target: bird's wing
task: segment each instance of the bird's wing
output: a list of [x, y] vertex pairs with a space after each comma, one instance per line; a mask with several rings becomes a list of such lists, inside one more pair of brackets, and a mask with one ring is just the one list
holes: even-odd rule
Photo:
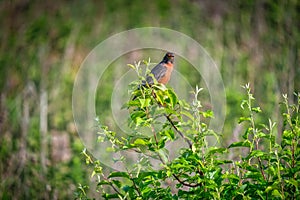
[[[160, 63], [154, 67], [151, 71], [151, 74], [153, 74], [155, 78], [155, 79], [159, 81], [166, 73], [167, 69], [163, 64], [164, 63]], [[151, 76], [147, 76], [146, 80], [148, 83], [149, 84], [153, 84], [154, 82]]]

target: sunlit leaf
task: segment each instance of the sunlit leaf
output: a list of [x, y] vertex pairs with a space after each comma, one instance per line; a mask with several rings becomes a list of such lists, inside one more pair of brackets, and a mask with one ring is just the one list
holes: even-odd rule
[[134, 145], [147, 145], [149, 142], [145, 139], [139, 138], [134, 141]]
[[214, 116], [214, 114], [212, 110], [208, 110], [204, 112], [202, 112], [202, 115], [206, 118], [213, 118]]
[[127, 66], [135, 70], [137, 68], [135, 66], [131, 64], [127, 64]]
[[281, 198], [282, 200], [282, 194], [281, 196], [280, 192], [276, 189], [272, 191], [272, 196]]
[[245, 121], [251, 121], [251, 118], [249, 117], [240, 117], [238, 121], [239, 124]]
[[140, 107], [142, 108], [147, 107], [150, 105], [151, 99], [147, 98], [148, 99], [139, 99], [140, 103]]
[[255, 107], [251, 109], [253, 111], [257, 113], [261, 113], [262, 111], [260, 107]]
[[177, 97], [173, 90], [169, 89], [168, 92], [168, 97], [169, 97], [172, 108], [174, 108], [178, 101]]
[[123, 172], [115, 171], [116, 172], [111, 172], [108, 177], [109, 178], [121, 177], [128, 178], [129, 180], [130, 177], [127, 172]]
[[191, 120], [195, 120], [194, 119], [193, 115], [189, 112], [185, 110], [183, 110], [182, 109], [181, 114], [187, 117]]
[[111, 183], [109, 181], [105, 180], [100, 180], [102, 181], [98, 182], [97, 186], [98, 184], [98, 186], [103, 185], [111, 185]]
[[230, 147], [227, 148], [240, 147], [250, 147], [251, 143], [247, 140], [245, 141], [235, 142], [228, 146]]

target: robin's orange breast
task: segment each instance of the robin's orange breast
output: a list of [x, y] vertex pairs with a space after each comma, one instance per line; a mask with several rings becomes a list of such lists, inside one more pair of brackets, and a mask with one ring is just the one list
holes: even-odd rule
[[167, 63], [169, 64], [164, 64], [164, 67], [168, 68], [167, 69], [165, 75], [161, 78], [159, 79], [161, 80], [158, 80], [159, 83], [164, 84], [164, 85], [168, 83], [170, 79], [172, 71], [173, 71], [173, 64], [171, 63]]

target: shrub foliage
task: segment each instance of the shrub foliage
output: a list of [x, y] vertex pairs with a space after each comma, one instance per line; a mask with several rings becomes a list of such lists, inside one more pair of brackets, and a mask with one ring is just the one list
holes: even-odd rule
[[[234, 142], [227, 147], [223, 147], [220, 143], [222, 135], [214, 132], [208, 128], [208, 119], [214, 117], [211, 110], [203, 110], [198, 95], [201, 90], [197, 86], [193, 94], [193, 100], [190, 104], [179, 98], [172, 88], [157, 84], [143, 87], [139, 85], [146, 79], [141, 74], [140, 62], [134, 65], [129, 65], [139, 74], [139, 80], [134, 82], [130, 86], [133, 97], [125, 104], [124, 108], [130, 110], [130, 118], [129, 123], [132, 133], [124, 137], [118, 137], [116, 133], [110, 130], [105, 126], [99, 124], [98, 140], [102, 142], [107, 141], [111, 143], [110, 151], [119, 152], [134, 151], [140, 155], [131, 170], [121, 171], [110, 170], [108, 174], [103, 164], [99, 161], [94, 159], [83, 150], [87, 164], [93, 166], [93, 176], [97, 176], [97, 190], [104, 199], [300, 199], [299, 187], [300, 177], [300, 149], [299, 145], [300, 129], [299, 113], [300, 101], [300, 94], [295, 94], [298, 103], [290, 105], [287, 96], [283, 94], [282, 111], [284, 129], [278, 135], [274, 133], [276, 123], [269, 119], [269, 124], [258, 124], [255, 117], [262, 112], [261, 108], [255, 105], [255, 99], [252, 94], [249, 84], [243, 86], [246, 93], [245, 98], [240, 104], [245, 114], [239, 118], [239, 123], [243, 124], [244, 132], [239, 141]], [[180, 140], [185, 144], [177, 148], [178, 155], [171, 159], [167, 145]], [[87, 194], [88, 186], [79, 185], [76, 194], [77, 199], [88, 199]], [[154, 167], [149, 159], [154, 159], [160, 163], [160, 169]], [[212, 137], [216, 144], [211, 145]]]

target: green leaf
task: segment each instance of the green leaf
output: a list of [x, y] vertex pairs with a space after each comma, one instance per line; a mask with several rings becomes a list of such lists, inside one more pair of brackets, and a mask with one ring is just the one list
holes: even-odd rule
[[240, 177], [235, 174], [224, 174], [223, 176], [224, 180], [226, 178], [237, 183], [240, 179]]
[[103, 185], [111, 185], [111, 182], [110, 182], [106, 180], [102, 180], [97, 184], [98, 186]]
[[[251, 172], [259, 172], [258, 168], [255, 167], [251, 165], [248, 165], [244, 168], [247, 168], [245, 169]], [[246, 160], [247, 160], [247, 159], [246, 158]]]
[[109, 178], [120, 177], [128, 178], [129, 180], [130, 178], [127, 172], [114, 172], [110, 173], [111, 174], [107, 177]]
[[97, 142], [101, 143], [105, 141], [105, 137], [101, 136], [98, 136], [97, 138]]
[[265, 155], [265, 152], [264, 152], [260, 150], [254, 150], [245, 158], [248, 159], [254, 157], [261, 157]]
[[145, 139], [139, 138], [134, 141], [134, 145], [147, 145], [149, 142]]
[[297, 181], [294, 179], [288, 179], [290, 180], [285, 180], [285, 182], [292, 185], [297, 188], [298, 188], [299, 184], [298, 181]]
[[250, 147], [251, 144], [250, 141], [246, 140], [246, 141], [235, 142], [231, 144], [228, 148], [239, 147]]
[[217, 160], [215, 161], [217, 165], [230, 164], [234, 162], [231, 160]]
[[117, 180], [112, 180], [112, 183], [118, 187], [119, 188], [121, 188], [122, 184], [121, 181]]
[[106, 150], [106, 152], [115, 152], [115, 149], [112, 147], [107, 147]]
[[168, 162], [168, 155], [167, 157], [168, 151], [167, 153], [166, 149], [159, 149], [157, 152], [162, 160], [166, 163]]
[[137, 117], [135, 121], [137, 127], [142, 125], [145, 121], [146, 120], [141, 119], [143, 118]]
[[160, 136], [165, 136], [170, 140], [174, 140], [175, 138], [175, 134], [173, 130], [171, 129], [167, 129], [169, 130], [165, 130], [160, 133], [162, 135]]
[[153, 189], [149, 187], [145, 187], [147, 188], [143, 188], [143, 190], [141, 192], [144, 194], [151, 192]]
[[249, 137], [249, 133], [250, 135], [253, 131], [253, 128], [252, 127], [248, 127], [245, 132], [242, 136], [243, 139], [247, 140]]
[[136, 118], [144, 118], [146, 116], [145, 112], [141, 111], [134, 111], [133, 114], [132, 112], [130, 116], [133, 121], [136, 121]]
[[202, 115], [206, 118], [213, 118], [214, 116], [214, 114], [212, 110], [208, 110], [204, 112], [202, 112]]
[[248, 103], [246, 100], [243, 100], [240, 106], [241, 106], [241, 107], [244, 111], [244, 106], [249, 104]]
[[268, 186], [265, 191], [267, 193], [272, 190], [273, 190], [273, 187], [272, 186]]
[[174, 108], [178, 101], [178, 99], [176, 95], [173, 90], [169, 89], [168, 92], [168, 96], [170, 100], [170, 105], [171, 103], [172, 108]]
[[277, 189], [276, 189], [272, 191], [272, 196], [282, 198], [283, 199], [282, 195], [281, 195]]
[[148, 98], [146, 99], [139, 99], [140, 103], [140, 107], [142, 108], [147, 107], [149, 107], [151, 101], [152, 100]]
[[156, 99], [160, 105], [163, 105], [164, 96], [161, 92], [157, 92], [156, 95]]
[[251, 109], [253, 111], [257, 113], [261, 113], [262, 111], [260, 107], [255, 107]]
[[[154, 83], [153, 88], [155, 88], [162, 91], [166, 91], [167, 89], [165, 85], [161, 84], [155, 84]], [[154, 79], [155, 79], [155, 78], [154, 77]]]
[[161, 149], [165, 147], [165, 143], [167, 139], [168, 138], [163, 137], [163, 138], [159, 140], [158, 145], [158, 149]]
[[103, 193], [103, 197], [106, 199], [117, 199], [115, 198], [121, 199], [118, 197], [121, 197], [117, 194], [109, 194], [105, 193], [104, 195]]
[[127, 66], [135, 70], [137, 68], [135, 66], [131, 64], [127, 64]]
[[269, 138], [271, 137], [262, 132], [258, 132], [257, 135], [257, 137], [262, 138]]
[[245, 175], [244, 179], [245, 178], [247, 178], [255, 180], [262, 180], [262, 176], [260, 172], [254, 172], [248, 171]]
[[190, 104], [189, 104], [184, 100], [180, 100], [178, 101], [180, 106], [184, 109], [186, 110], [190, 110], [191, 107]]
[[219, 153], [223, 154], [222, 153], [226, 152], [226, 150], [228, 149], [224, 148], [210, 147], [209, 150], [209, 154], [214, 154]]
[[183, 110], [182, 109], [181, 114], [187, 117], [191, 120], [194, 121], [194, 118], [190, 112]]
[[251, 118], [249, 117], [240, 117], [238, 121], [239, 124], [245, 121], [251, 121]]

